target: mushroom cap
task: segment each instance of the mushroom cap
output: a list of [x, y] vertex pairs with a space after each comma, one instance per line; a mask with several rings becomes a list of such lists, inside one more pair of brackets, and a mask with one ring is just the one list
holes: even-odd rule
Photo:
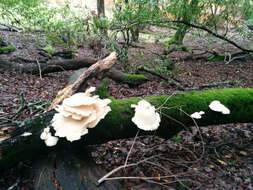
[[87, 89], [86, 88], [85, 94], [84, 92], [85, 96], [91, 96], [91, 92], [93, 92], [97, 89], [95, 87], [91, 87]]
[[192, 118], [197, 119], [201, 119], [203, 114], [205, 113], [202, 111], [199, 112], [195, 112], [192, 114], [191, 115]]
[[93, 128], [98, 124], [101, 119], [105, 119], [104, 118], [111, 109], [109, 106], [98, 106], [99, 110], [98, 108], [96, 114], [96, 119], [89, 123], [87, 125], [88, 128]]
[[219, 102], [221, 101], [215, 100], [211, 102], [209, 106], [210, 109], [217, 112], [221, 112], [223, 114], [230, 114], [230, 110], [222, 104]]
[[65, 117], [71, 117], [76, 120], [80, 120], [84, 117], [86, 117], [90, 115], [94, 112], [94, 110], [93, 106], [82, 105], [80, 106], [72, 107], [65, 105], [60, 105], [62, 106], [57, 106], [55, 109], [59, 112]]
[[26, 137], [27, 136], [31, 136], [33, 134], [29, 132], [23, 132], [25, 133], [21, 134], [21, 136]]
[[55, 114], [52, 120], [52, 125], [56, 131], [55, 135], [61, 137], [66, 137], [70, 141], [79, 140], [83, 134], [84, 135], [88, 133], [88, 128], [92, 128], [96, 126], [100, 120], [104, 118], [105, 116], [112, 109], [108, 105], [112, 101], [109, 99], [105, 99], [103, 100], [98, 97], [100, 96], [91, 96], [91, 92], [95, 91], [95, 87], [90, 87], [92, 88], [87, 89], [85, 93], [79, 93], [75, 94], [68, 98], [63, 101], [62, 105], [57, 106], [56, 110], [60, 113]]
[[96, 103], [97, 100], [95, 98], [87, 96], [86, 93], [77, 93], [71, 96], [72, 97], [67, 98], [64, 100], [63, 101], [63, 105], [66, 105], [71, 107], [75, 107], [83, 105], [90, 105]]
[[69, 117], [65, 117], [59, 113], [54, 115], [53, 120], [52, 126], [54, 127], [55, 131], [56, 131], [55, 136], [64, 137], [65, 137], [70, 141], [78, 140], [80, 139], [82, 135], [84, 135], [88, 133], [88, 130], [86, 126], [87, 123], [91, 122], [97, 118], [93, 117], [88, 117], [81, 120], [76, 120], [72, 119]]
[[55, 146], [57, 143], [59, 139], [58, 137], [52, 136], [51, 133], [45, 141], [45, 144], [50, 147], [53, 146]]
[[46, 140], [49, 136], [50, 134], [51, 136], [50, 129], [49, 127], [46, 127], [41, 134], [40, 137], [42, 140]]
[[143, 130], [149, 131], [156, 130], [159, 126], [160, 120], [161, 122], [160, 115], [155, 111], [155, 107], [153, 106], [148, 102], [144, 100], [140, 100], [137, 105], [131, 105], [131, 107], [135, 108], [135, 114], [132, 120], [137, 126], [139, 128]]

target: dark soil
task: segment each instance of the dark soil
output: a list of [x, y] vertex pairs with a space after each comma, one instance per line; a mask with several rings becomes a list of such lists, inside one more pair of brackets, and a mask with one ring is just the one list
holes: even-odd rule
[[[201, 129], [202, 139], [199, 133], [194, 135], [188, 131], [184, 131], [179, 134], [180, 142], [176, 140], [166, 140], [153, 136], [137, 138], [127, 163], [136, 163], [144, 159], [151, 158], [137, 166], [124, 169], [114, 173], [111, 177], [133, 176], [133, 179], [121, 179], [123, 189], [134, 189], [138, 190], [157, 189], [233, 189], [237, 190], [244, 189], [253, 190], [253, 143], [252, 139], [253, 129], [253, 124], [231, 124], [219, 126], [208, 126]], [[146, 43], [139, 43], [146, 48], [130, 48], [128, 55], [128, 60], [120, 65], [120, 69], [130, 73], [136, 73], [138, 66], [144, 66], [152, 69], [169, 80], [168, 81], [148, 74], [150, 80], [144, 84], [135, 87], [110, 81], [108, 88], [109, 93], [116, 98], [123, 98], [137, 96], [141, 97], [162, 94], [170, 94], [178, 89], [177, 83], [181, 85], [184, 90], [198, 88], [204, 89], [221, 88], [251, 88], [253, 84], [253, 57], [247, 56], [241, 60], [236, 60], [227, 64], [223, 61], [207, 61], [204, 57], [210, 55], [207, 53], [200, 56], [193, 56], [205, 51], [192, 44], [186, 44], [194, 50], [188, 52], [182, 51], [175, 51], [166, 57], [164, 47], [158, 44]], [[0, 140], [8, 133], [3, 129], [32, 116], [43, 112], [44, 108], [53, 100], [59, 90], [66, 86], [73, 71], [67, 71], [40, 76], [25, 74], [16, 71], [0, 73]], [[95, 162], [109, 172], [116, 167], [124, 164], [127, 155], [133, 142], [133, 138], [110, 142], [94, 147], [91, 154]], [[32, 161], [24, 161], [0, 174], [0, 190], [23, 189], [35, 189], [35, 184], [31, 175], [32, 167]], [[1, 58], [11, 60], [21, 56], [27, 59], [42, 59], [38, 51], [36, 39], [11, 32], [1, 32], [0, 36], [16, 47], [17, 51], [7, 54], [0, 55]], [[77, 56], [89, 55], [94, 57], [98, 53], [87, 47], [78, 49]], [[100, 81], [90, 81], [91, 85]], [[162, 54], [162, 58], [156, 54]], [[20, 64], [27, 64], [21, 61]], [[57, 57], [55, 59], [63, 59]]]

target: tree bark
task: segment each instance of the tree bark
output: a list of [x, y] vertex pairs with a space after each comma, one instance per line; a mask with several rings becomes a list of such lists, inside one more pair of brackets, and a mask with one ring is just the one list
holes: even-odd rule
[[[253, 89], [220, 89], [218, 90], [211, 90], [181, 93], [170, 97], [168, 95], [148, 97], [144, 99], [148, 101], [157, 108], [162, 105], [163, 105], [161, 121], [159, 128], [155, 133], [157, 135], [164, 138], [170, 138], [182, 130], [194, 125], [193, 119], [181, 112], [180, 109], [187, 113], [191, 114], [201, 110], [205, 112], [202, 119], [197, 120], [198, 125], [202, 126], [231, 123], [253, 122]], [[49, 150], [39, 137], [42, 129], [48, 126], [55, 112], [53, 110], [40, 115], [30, 120], [25, 121], [16, 128], [9, 139], [0, 142], [0, 167], [7, 167], [16, 162], [23, 159], [32, 157], [32, 153], [36, 156], [38, 152]], [[112, 140], [132, 137], [136, 136], [137, 128], [131, 120], [134, 114], [134, 110], [131, 108], [131, 104], [135, 104], [143, 98], [128, 98], [126, 99], [112, 99], [112, 103], [110, 105], [112, 111], [93, 129], [89, 129], [89, 133], [79, 141], [72, 143], [72, 144], [80, 144], [82, 145], [103, 143]], [[230, 109], [231, 113], [226, 115], [210, 110], [208, 105], [214, 100], [218, 100], [223, 104]], [[71, 144], [64, 139], [61, 138], [56, 148], [62, 145]], [[25, 132], [32, 132], [32, 136], [25, 137], [19, 136]], [[154, 132], [149, 132], [141, 131], [141, 135], [154, 134]], [[166, 108], [178, 107], [178, 109], [166, 109]]]
[[103, 16], [105, 16], [105, 11], [104, 0], [97, 0], [97, 7], [98, 17]]

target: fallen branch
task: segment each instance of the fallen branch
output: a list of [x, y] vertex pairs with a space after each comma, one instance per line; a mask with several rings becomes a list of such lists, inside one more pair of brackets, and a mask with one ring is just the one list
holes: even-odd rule
[[162, 79], [168, 81], [169, 79], [168, 78], [163, 76], [156, 72], [148, 68], [141, 66], [142, 67], [138, 67], [138, 71], [143, 71], [149, 73]]
[[175, 23], [179, 23], [195, 28], [200, 29], [207, 32], [212, 35], [231, 44], [244, 52], [250, 53], [253, 52], [253, 50], [251, 49], [247, 49], [242, 47], [235, 42], [229, 39], [224, 36], [220, 35], [217, 33], [216, 33], [209, 29], [204, 26], [201, 26], [186, 22], [187, 21], [172, 20], [174, 21], [161, 21], [164, 23], [170, 22]]
[[[98, 185], [107, 180], [111, 180], [107, 178], [116, 172], [124, 168], [130, 167], [137, 166], [142, 163], [148, 160], [152, 159], [156, 157], [158, 157], [161, 155], [156, 155], [151, 157], [150, 157], [142, 160], [136, 163], [129, 164], [125, 165], [122, 165], [114, 169], [108, 173], [100, 179], [98, 181]], [[122, 179], [126, 178], [128, 177], [122, 177]], [[117, 179], [119, 179], [118, 176]], [[156, 178], [158, 178], [157, 176]], [[132, 180], [132, 177], [131, 178]]]
[[67, 70], [74, 70], [79, 69], [84, 67], [88, 67], [95, 63], [97, 59], [89, 57], [86, 57], [82, 58], [69, 60], [57, 61], [44, 62], [40, 62], [40, 69], [37, 64], [25, 65], [14, 63], [0, 59], [0, 72], [15, 70], [26, 73], [38, 75], [38, 74], [42, 74], [42, 75], [54, 72], [59, 72]]
[[95, 76], [100, 75], [107, 71], [115, 64], [117, 59], [117, 55], [116, 52], [112, 52], [109, 56], [104, 59], [99, 61], [96, 63], [92, 65], [80, 75], [78, 79], [72, 84], [66, 87], [58, 93], [56, 97], [51, 105], [48, 109], [49, 110], [53, 109], [59, 104], [66, 98], [72, 95], [77, 92], [83, 91], [84, 90], [88, 87], [86, 83], [88, 79]]

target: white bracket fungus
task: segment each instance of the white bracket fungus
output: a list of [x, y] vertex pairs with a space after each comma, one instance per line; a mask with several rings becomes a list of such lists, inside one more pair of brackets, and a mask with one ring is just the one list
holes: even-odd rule
[[131, 107], [134, 108], [135, 108], [135, 114], [132, 120], [137, 126], [139, 128], [143, 130], [148, 131], [156, 130], [159, 126], [160, 120], [161, 122], [160, 116], [156, 111], [154, 106], [153, 106], [148, 102], [144, 100], [140, 100], [137, 105], [132, 104]]
[[25, 137], [30, 136], [33, 134], [29, 132], [23, 132], [25, 133], [21, 134], [21, 136]]
[[221, 112], [223, 114], [230, 114], [230, 110], [222, 104], [221, 105], [220, 101], [214, 100], [216, 101], [212, 101], [209, 106], [210, 109], [217, 112]]
[[201, 119], [203, 114], [205, 114], [205, 112], [201, 111], [200, 112], [196, 112], [192, 114], [191, 115], [192, 118], [197, 119]]
[[68, 98], [62, 101], [64, 102], [60, 105], [55, 109], [59, 112], [54, 115], [52, 125], [56, 131], [55, 136], [66, 137], [70, 142], [80, 139], [82, 135], [88, 134], [88, 128], [92, 128], [96, 126], [100, 120], [104, 118], [111, 109], [108, 105], [111, 101], [110, 99], [106, 99], [102, 100], [97, 96], [91, 96], [91, 92], [95, 91], [95, 87], [90, 87], [92, 88], [87, 89], [85, 93], [77, 93]]

